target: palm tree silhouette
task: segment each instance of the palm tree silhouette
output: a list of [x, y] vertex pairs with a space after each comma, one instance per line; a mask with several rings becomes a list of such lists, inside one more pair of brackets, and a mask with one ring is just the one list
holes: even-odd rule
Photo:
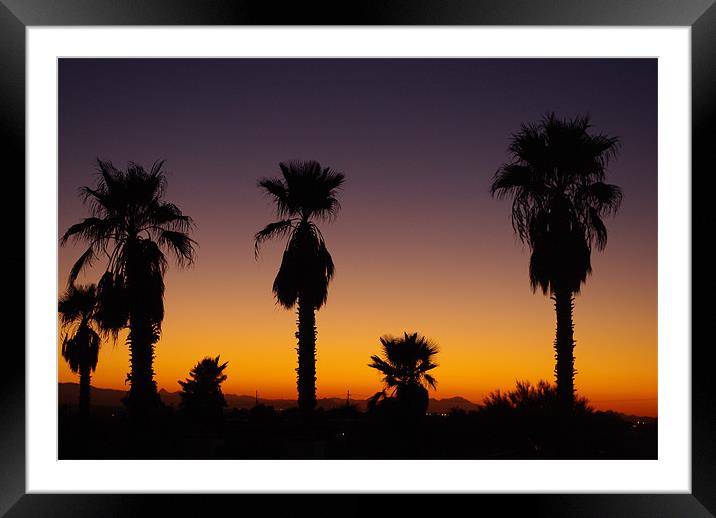
[[86, 419], [89, 415], [91, 373], [96, 369], [101, 340], [99, 334], [93, 327], [96, 326], [95, 313], [97, 300], [95, 284], [84, 286], [70, 285], [58, 303], [61, 324], [65, 331], [62, 341], [61, 352], [62, 356], [67, 362], [72, 372], [80, 375], [79, 394], [79, 414], [82, 419]]
[[415, 415], [424, 415], [427, 409], [429, 400], [427, 387], [436, 388], [436, 379], [427, 372], [439, 366], [434, 361], [434, 357], [439, 351], [437, 345], [417, 333], [409, 334], [405, 332], [403, 337], [398, 338], [387, 335], [380, 338], [382, 346], [384, 359], [377, 355], [370, 356], [372, 361], [369, 365], [383, 374], [384, 390], [377, 393], [371, 398], [370, 405], [374, 406], [379, 400], [387, 397], [387, 391], [392, 389], [392, 393], [401, 409]]
[[564, 411], [570, 411], [574, 404], [573, 308], [575, 296], [591, 271], [591, 247], [603, 250], [607, 242], [607, 230], [602, 218], [618, 211], [622, 198], [622, 190], [615, 185], [604, 183], [606, 169], [611, 159], [615, 157], [619, 147], [619, 138], [600, 134], [590, 134], [590, 117], [582, 116], [571, 119], [561, 119], [550, 113], [537, 124], [522, 125], [520, 131], [513, 135], [509, 150], [512, 154], [512, 160], [501, 165], [495, 175], [491, 188], [492, 197], [512, 197], [512, 223], [514, 231], [531, 249], [529, 276], [533, 292], [538, 287], [554, 301], [557, 321], [555, 347], [557, 394]]
[[321, 233], [313, 220], [329, 220], [335, 217], [340, 207], [336, 193], [345, 180], [344, 175], [314, 161], [300, 162], [279, 163], [283, 178], [264, 178], [257, 184], [275, 201], [277, 217], [282, 220], [269, 224], [255, 235], [255, 252], [258, 257], [260, 244], [269, 239], [288, 236], [280, 268], [275, 278], [272, 289], [278, 303], [289, 310], [297, 305], [298, 322], [297, 341], [298, 363], [297, 376], [298, 406], [304, 415], [311, 413], [316, 406], [315, 369], [316, 336], [315, 313], [326, 301], [329, 283], [334, 273], [334, 265]]
[[70, 227], [60, 239], [63, 246], [71, 236], [90, 244], [71, 269], [68, 284], [73, 284], [78, 275], [102, 256], [107, 256], [106, 270], [97, 286], [98, 307], [95, 316], [102, 330], [113, 333], [115, 341], [120, 330], [129, 328], [127, 340], [130, 354], [130, 372], [127, 377], [131, 387], [125, 402], [134, 418], [142, 417], [161, 404], [153, 377], [154, 345], [159, 338], [164, 312], [164, 279], [167, 263], [163, 250], [172, 252], [180, 266], [192, 264], [195, 254], [195, 242], [187, 235], [193, 223], [178, 207], [163, 200], [166, 187], [166, 178], [162, 161], [155, 162], [148, 172], [140, 165], [130, 162], [125, 172], [117, 169], [110, 162], [97, 159], [98, 173], [96, 188], [82, 187], [79, 192], [85, 203], [89, 205], [92, 216]]

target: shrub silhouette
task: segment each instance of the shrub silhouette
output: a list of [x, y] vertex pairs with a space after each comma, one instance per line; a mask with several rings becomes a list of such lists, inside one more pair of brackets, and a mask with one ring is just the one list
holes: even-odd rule
[[180, 409], [193, 418], [202, 421], [220, 421], [223, 417], [223, 410], [227, 405], [221, 389], [221, 384], [228, 378], [223, 372], [229, 362], [220, 363], [220, 355], [215, 358], [207, 357], [196, 364], [185, 381], [178, 381], [182, 388], [180, 395], [181, 399]]
[[556, 385], [540, 380], [535, 386], [526, 381], [518, 381], [515, 388], [504, 393], [498, 390], [487, 395], [477, 413], [482, 419], [483, 425], [492, 432], [498, 444], [505, 448], [525, 452], [540, 456], [565, 457], [578, 458], [578, 446], [593, 415], [593, 411], [585, 398], [576, 397], [570, 413], [570, 427], [564, 428], [561, 419], [564, 415], [564, 409]]
[[[499, 389], [487, 395], [483, 401], [482, 410], [486, 412], [492, 411], [496, 412], [513, 411], [544, 415], [554, 415], [558, 413], [559, 407], [559, 398], [556, 386], [541, 379], [535, 386], [528, 381], [516, 381], [516, 389], [503, 393]], [[591, 413], [587, 398], [577, 397], [574, 402], [574, 411], [580, 414]]]

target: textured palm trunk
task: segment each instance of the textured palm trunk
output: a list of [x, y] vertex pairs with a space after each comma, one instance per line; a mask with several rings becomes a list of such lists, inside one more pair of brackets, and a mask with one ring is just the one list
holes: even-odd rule
[[90, 387], [91, 375], [89, 366], [82, 366], [80, 369], [79, 398], [79, 415], [81, 419], [87, 419], [89, 415], [90, 395]]
[[151, 324], [145, 320], [133, 317], [130, 322], [128, 342], [130, 361], [130, 372], [128, 376], [130, 388], [127, 400], [127, 404], [130, 414], [134, 418], [141, 418], [145, 417], [158, 406], [159, 398], [153, 377], [154, 373], [153, 368], [155, 335]]
[[154, 345], [157, 338], [151, 321], [146, 314], [146, 306], [143, 299], [146, 295], [143, 291], [141, 284], [144, 271], [148, 266], [139, 259], [139, 255], [136, 238], [130, 238], [127, 248], [128, 261], [126, 267], [126, 281], [128, 286], [129, 306], [129, 332], [127, 340], [129, 350], [130, 370], [127, 379], [131, 385], [126, 401], [127, 406], [130, 416], [135, 422], [144, 421], [159, 404], [159, 398], [154, 380], [153, 362], [154, 358]]
[[574, 360], [573, 351], [574, 347], [573, 328], [573, 318], [574, 298], [572, 292], [568, 290], [555, 290], [554, 296], [557, 325], [555, 344], [554, 342], [556, 365], [555, 370], [557, 390], [557, 395], [560, 406], [565, 413], [570, 413], [573, 408], [574, 400]]
[[312, 413], [316, 405], [316, 370], [315, 366], [316, 360], [316, 341], [315, 310], [312, 305], [303, 303], [300, 296], [297, 311], [298, 317], [298, 330], [296, 334], [298, 341], [297, 351], [298, 355], [297, 379], [298, 401], [298, 406], [303, 415]]

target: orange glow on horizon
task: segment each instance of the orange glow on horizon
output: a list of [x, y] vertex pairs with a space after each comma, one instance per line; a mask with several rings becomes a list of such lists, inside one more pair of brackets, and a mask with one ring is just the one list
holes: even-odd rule
[[[388, 262], [354, 257], [343, 252], [340, 222], [322, 226], [338, 272], [330, 288], [327, 305], [317, 312], [317, 397], [344, 397], [349, 389], [353, 399], [365, 399], [381, 388], [380, 375], [367, 366], [371, 354], [380, 353], [380, 335], [417, 331], [438, 343], [437, 391], [430, 391], [433, 398], [460, 396], [478, 403], [491, 391], [513, 389], [516, 380], [553, 380], [553, 348], [555, 318], [552, 302], [540, 293], [531, 294], [526, 274], [528, 252], [514, 241], [507, 223], [499, 243], [462, 255], [429, 249], [409, 262], [410, 250], [394, 252]], [[189, 271], [171, 267], [166, 280], [166, 313], [161, 340], [157, 343], [155, 368], [158, 387], [175, 392], [194, 364], [204, 357], [220, 355], [228, 363], [223, 392], [269, 398], [295, 399], [295, 311], [287, 311], [276, 304], [270, 290], [279, 262], [282, 243], [269, 244], [256, 262], [249, 242], [233, 244], [221, 252], [219, 236], [201, 239], [199, 262]], [[656, 272], [648, 272], [643, 282], [631, 275], [619, 251], [620, 233], [615, 231], [606, 253], [593, 256], [594, 271], [575, 303], [576, 383], [578, 394], [587, 397], [595, 409], [610, 409], [630, 414], [657, 415], [657, 368], [656, 285], [647, 285]], [[124, 382], [128, 368], [127, 350], [122, 335], [116, 344], [104, 343], [92, 384], [103, 388], [126, 389]], [[60, 358], [58, 375], [61, 382], [77, 382], [77, 378]], [[629, 294], [635, 282], [642, 282], [638, 305]], [[467, 276], [477, 263], [492, 274]], [[68, 269], [75, 254], [64, 253], [61, 271]], [[512, 255], [497, 254], [498, 247], [510, 246]], [[227, 280], [213, 272], [232, 272], [236, 277]], [[232, 263], [245, 265], [243, 269], [232, 268]], [[390, 244], [375, 244], [376, 251]]]

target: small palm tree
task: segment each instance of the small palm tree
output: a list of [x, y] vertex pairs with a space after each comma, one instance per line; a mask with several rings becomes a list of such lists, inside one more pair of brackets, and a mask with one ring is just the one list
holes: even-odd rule
[[269, 239], [288, 236], [281, 264], [273, 284], [273, 292], [279, 304], [288, 309], [296, 307], [298, 315], [297, 348], [298, 355], [297, 380], [298, 406], [304, 415], [312, 412], [316, 404], [316, 357], [316, 339], [315, 312], [326, 302], [329, 283], [334, 274], [334, 265], [322, 235], [314, 220], [330, 220], [336, 215], [340, 207], [336, 193], [345, 180], [344, 175], [314, 161], [282, 163], [278, 164], [283, 178], [264, 178], [257, 183], [275, 202], [277, 215], [281, 220], [269, 224], [255, 235], [255, 252], [258, 256], [260, 244]]
[[491, 187], [491, 194], [499, 198], [512, 197], [512, 222], [514, 230], [522, 241], [527, 243], [532, 251], [529, 268], [529, 277], [533, 291], [539, 287], [544, 294], [549, 293], [555, 304], [557, 324], [555, 344], [557, 394], [565, 412], [570, 412], [574, 405], [573, 309], [575, 296], [591, 271], [591, 252], [593, 247], [603, 251], [607, 242], [607, 230], [602, 218], [617, 212], [623, 197], [620, 187], [604, 182], [606, 169], [611, 159], [615, 157], [619, 146], [618, 137], [590, 133], [591, 124], [588, 116], [565, 120], [549, 114], [538, 124], [523, 125], [513, 137], [509, 148], [513, 159], [499, 167]]
[[220, 355], [215, 358], [206, 357], [196, 364], [185, 381], [178, 381], [182, 388], [180, 394], [181, 400], [180, 407], [193, 417], [205, 420], [220, 420], [223, 415], [223, 408], [227, 405], [221, 389], [221, 384], [227, 379], [227, 375], [223, 372], [229, 362], [220, 363]]
[[117, 170], [111, 162], [98, 160], [98, 173], [96, 188], [82, 187], [80, 193], [85, 203], [89, 204], [92, 216], [70, 227], [60, 239], [63, 245], [72, 237], [90, 244], [71, 269], [68, 284], [73, 284], [78, 275], [101, 257], [108, 257], [106, 269], [97, 286], [98, 305], [95, 316], [102, 330], [113, 334], [115, 341], [120, 330], [129, 328], [127, 340], [130, 354], [129, 393], [126, 400], [131, 416], [142, 417], [161, 404], [153, 377], [154, 345], [159, 338], [164, 312], [164, 276], [167, 266], [164, 250], [173, 253], [180, 267], [193, 263], [195, 242], [187, 235], [193, 223], [179, 208], [163, 199], [166, 188], [166, 179], [162, 161], [154, 163], [148, 171], [138, 164], [130, 163], [125, 171]]
[[386, 387], [371, 398], [370, 405], [374, 406], [380, 400], [388, 397], [387, 391], [392, 389], [392, 394], [401, 408], [417, 415], [424, 415], [427, 410], [429, 400], [427, 386], [435, 390], [437, 381], [429, 372], [439, 365], [433, 361], [439, 350], [436, 344], [416, 332], [412, 334], [404, 333], [403, 337], [398, 338], [387, 335], [380, 338], [384, 359], [376, 355], [371, 356], [372, 363], [368, 366], [377, 370], [384, 375], [383, 380]]
[[61, 350], [62, 357], [66, 360], [72, 372], [80, 375], [79, 392], [79, 416], [85, 420], [89, 414], [91, 373], [96, 369], [101, 341], [98, 332], [94, 329], [96, 325], [95, 312], [97, 302], [95, 285], [91, 284], [87, 286], [69, 286], [66, 292], [59, 300], [58, 307], [61, 324], [65, 331], [62, 341]]

